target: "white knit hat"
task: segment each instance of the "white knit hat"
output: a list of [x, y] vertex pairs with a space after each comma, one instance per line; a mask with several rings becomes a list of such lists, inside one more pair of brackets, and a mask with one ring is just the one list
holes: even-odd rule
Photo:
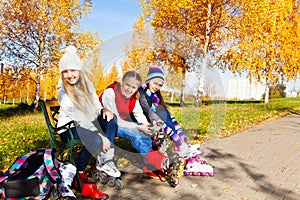
[[77, 70], [81, 70], [82, 68], [82, 63], [79, 56], [77, 55], [77, 51], [75, 47], [73, 46], [67, 46], [63, 51], [65, 52], [61, 58], [58, 65], [59, 65], [60, 72], [64, 71], [62, 70], [72, 69]]

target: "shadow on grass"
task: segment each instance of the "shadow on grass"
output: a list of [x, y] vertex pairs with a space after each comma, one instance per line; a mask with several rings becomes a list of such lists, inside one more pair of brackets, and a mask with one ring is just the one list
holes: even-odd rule
[[34, 112], [33, 106], [31, 105], [29, 105], [25, 103], [20, 103], [20, 104], [3, 109], [1, 109], [0, 115], [0, 119], [3, 118], [12, 117], [18, 115], [26, 115], [26, 114]]

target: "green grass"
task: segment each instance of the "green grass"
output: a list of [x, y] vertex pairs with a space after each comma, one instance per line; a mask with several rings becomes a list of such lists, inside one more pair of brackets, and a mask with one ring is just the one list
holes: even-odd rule
[[[271, 99], [268, 104], [260, 103], [251, 103], [247, 104], [243, 103], [225, 104], [217, 103], [219, 104], [204, 105], [199, 108], [191, 106], [184, 107], [172, 106], [169, 107], [170, 111], [176, 118], [188, 135], [190, 140], [194, 142], [201, 142], [207, 139], [211, 139], [216, 136], [221, 136], [226, 137], [252, 126], [295, 112], [300, 112], [300, 98]], [[0, 105], [0, 170], [3, 170], [10, 166], [17, 157], [41, 147], [49, 147], [49, 139], [43, 114], [39, 111], [34, 113], [30, 106], [23, 105]], [[122, 145], [129, 145], [129, 143], [125, 143]]]
[[206, 139], [210, 139], [216, 136], [226, 137], [255, 125], [295, 112], [300, 112], [300, 98], [283, 98], [281, 99], [276, 99], [270, 100], [268, 104], [262, 103], [249, 103], [239, 102], [228, 104], [224, 103], [220, 103], [208, 105], [204, 105], [199, 108], [195, 108], [190, 106], [186, 107], [182, 107], [174, 106], [169, 108], [189, 136], [189, 138], [195, 141]]
[[[49, 139], [43, 116], [40, 112], [34, 113], [30, 111], [26, 111], [25, 114], [17, 114], [12, 116], [6, 117], [1, 116], [0, 119], [0, 169], [4, 169], [10, 166], [17, 157], [41, 147], [49, 146]], [[6, 114], [11, 115], [12, 114]]]

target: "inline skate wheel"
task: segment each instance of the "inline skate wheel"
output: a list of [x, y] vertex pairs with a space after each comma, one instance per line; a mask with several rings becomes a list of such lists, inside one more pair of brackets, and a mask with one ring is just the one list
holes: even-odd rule
[[185, 171], [182, 173], [186, 176], [190, 175], [191, 173], [192, 172]]
[[108, 180], [107, 184], [111, 187], [114, 187], [115, 185], [116, 180], [115, 177], [109, 177]]
[[192, 172], [192, 175], [195, 176], [202, 175], [204, 173], [202, 172]]
[[100, 176], [100, 181], [103, 185], [104, 184], [108, 183], [109, 179], [107, 174], [106, 173], [102, 173], [101, 171]]
[[100, 180], [100, 176], [98, 171], [97, 170], [93, 170], [92, 173], [92, 179], [96, 181], [99, 181]]
[[105, 184], [108, 182], [108, 178], [106, 174], [97, 170], [94, 170], [92, 173], [92, 177], [95, 181], [99, 181], [100, 183]]
[[206, 176], [207, 174], [207, 172], [200, 172], [201, 177], [202, 176]]
[[175, 186], [179, 185], [180, 179], [176, 177], [175, 180], [172, 180], [168, 181], [169, 185], [172, 187], [177, 187]]
[[178, 160], [181, 166], [185, 166], [186, 164], [186, 159], [184, 157], [180, 156], [179, 155]]
[[115, 182], [115, 188], [118, 190], [120, 190], [124, 188], [124, 186], [121, 180], [120, 179], [116, 179]]
[[215, 175], [215, 172], [211, 172], [213, 173], [208, 173], [208, 175], [212, 177], [213, 176]]

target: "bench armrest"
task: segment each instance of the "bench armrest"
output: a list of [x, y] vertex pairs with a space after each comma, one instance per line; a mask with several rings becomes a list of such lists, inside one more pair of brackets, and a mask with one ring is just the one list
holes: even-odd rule
[[57, 131], [65, 129], [69, 129], [76, 126], [76, 122], [75, 121], [71, 121], [59, 127], [55, 127], [55, 131], [57, 132]]

